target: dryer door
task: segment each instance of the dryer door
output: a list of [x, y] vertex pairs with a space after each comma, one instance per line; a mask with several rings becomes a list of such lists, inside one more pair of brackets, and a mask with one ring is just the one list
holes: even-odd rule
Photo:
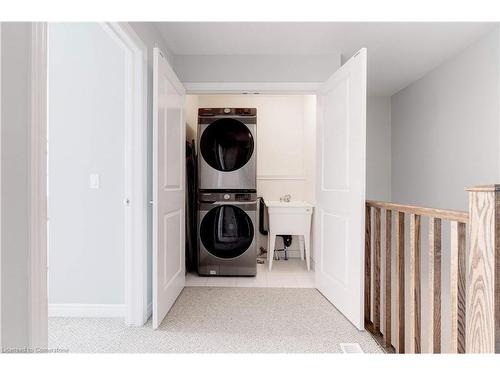
[[208, 126], [204, 131], [201, 137], [200, 144], [201, 155], [208, 165], [217, 170], [223, 172], [230, 172], [235, 171], [243, 167], [250, 159], [254, 151], [254, 139], [251, 132], [247, 126], [238, 120], [231, 118], [223, 118], [215, 121]]
[[243, 254], [249, 248], [252, 243], [254, 235], [254, 229], [252, 221], [249, 215], [240, 208], [234, 205], [220, 205], [209, 210], [203, 218], [200, 225], [200, 239], [203, 245], [208, 252], [217, 257], [223, 259], [230, 259], [235, 258]]

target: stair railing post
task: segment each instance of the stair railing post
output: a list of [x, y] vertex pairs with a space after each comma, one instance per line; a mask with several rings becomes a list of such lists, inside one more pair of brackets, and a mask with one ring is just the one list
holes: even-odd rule
[[469, 196], [469, 248], [466, 255], [466, 353], [500, 353], [500, 185], [477, 186], [467, 189]]

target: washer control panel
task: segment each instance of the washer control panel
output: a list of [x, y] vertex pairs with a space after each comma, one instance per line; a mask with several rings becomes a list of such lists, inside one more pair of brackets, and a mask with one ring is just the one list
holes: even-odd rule
[[248, 117], [246, 116], [255, 117], [257, 113], [256, 108], [198, 108], [198, 116], [202, 117], [223, 116], [243, 116]]

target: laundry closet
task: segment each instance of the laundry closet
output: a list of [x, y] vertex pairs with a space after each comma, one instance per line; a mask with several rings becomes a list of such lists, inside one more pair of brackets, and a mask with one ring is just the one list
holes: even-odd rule
[[[153, 328], [157, 328], [185, 286], [309, 287], [317, 289], [360, 329], [363, 324], [363, 268], [366, 159], [366, 49], [361, 49], [322, 82], [285, 84], [203, 83], [179, 79], [164, 55], [156, 47], [154, 51], [153, 88], [153, 247], [152, 252]], [[258, 196], [263, 197], [269, 214], [269, 224], [266, 230], [265, 217], [259, 226]], [[195, 178], [184, 178], [185, 167], [194, 161], [190, 145], [194, 145], [198, 164], [190, 168]], [[198, 185], [194, 190], [190, 181], [197, 179]], [[201, 160], [205, 141], [207, 156]], [[223, 130], [231, 123], [235, 125], [231, 131]], [[263, 89], [244, 89], [255, 86]]]
[[[315, 197], [316, 123], [316, 95], [263, 95], [256, 93], [242, 94], [210, 95], [187, 95], [185, 102], [186, 132], [189, 154], [194, 150], [196, 155], [196, 167], [188, 168], [188, 191], [192, 180], [196, 180], [196, 192], [187, 195], [188, 200], [196, 199], [197, 203], [191, 206], [186, 214], [193, 227], [186, 232], [188, 244], [186, 256], [189, 273], [186, 280], [187, 285], [279, 287], [314, 287], [314, 251], [309, 237], [310, 245], [304, 244], [304, 237], [282, 233], [276, 236], [273, 268], [269, 270], [269, 224], [268, 211], [265, 202], [291, 201], [309, 203], [312, 215]], [[216, 220], [227, 221], [240, 220], [241, 225], [227, 224], [227, 231], [235, 230], [224, 238], [212, 239], [222, 230], [210, 227], [207, 222]], [[233, 137], [224, 141], [231, 144], [226, 161], [220, 159], [213, 145], [217, 137]], [[311, 271], [307, 271], [304, 246], [309, 246]], [[211, 248], [214, 241], [219, 243], [219, 249]], [[220, 201], [227, 204], [214, 207]], [[241, 276], [235, 278], [218, 276]]]

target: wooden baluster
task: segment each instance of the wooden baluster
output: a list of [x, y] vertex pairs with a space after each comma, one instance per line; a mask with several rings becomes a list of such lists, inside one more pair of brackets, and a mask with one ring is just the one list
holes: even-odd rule
[[410, 227], [410, 323], [410, 344], [409, 353], [421, 353], [421, 347], [420, 343], [421, 337], [421, 330], [420, 326], [421, 320], [421, 299], [420, 280], [421, 276], [420, 253], [421, 249], [420, 236], [421, 219], [420, 215], [411, 214]]
[[429, 333], [429, 349], [431, 353], [441, 353], [441, 219], [437, 218], [431, 217], [429, 223], [429, 307], [430, 318]]
[[398, 212], [396, 218], [396, 256], [397, 262], [396, 273], [396, 289], [398, 313], [398, 353], [405, 353], [405, 275], [405, 254], [405, 214], [402, 212]]
[[365, 279], [364, 279], [365, 297], [364, 316], [365, 322], [365, 328], [371, 328], [371, 207], [366, 204], [365, 221]]
[[380, 306], [381, 284], [381, 209], [377, 207], [375, 210], [375, 221], [374, 254], [374, 306], [373, 327], [375, 333], [380, 333]]
[[391, 254], [392, 246], [392, 210], [386, 210], [385, 237], [385, 246], [386, 244], [385, 258], [385, 308], [384, 312], [385, 322], [384, 343], [386, 347], [391, 347], [392, 333], [392, 326], [391, 317], [392, 313], [391, 308], [391, 262], [392, 258]]
[[450, 270], [451, 320], [451, 353], [465, 353], [465, 285], [466, 281], [465, 268], [466, 230], [466, 224], [453, 221], [451, 223], [451, 249]]

